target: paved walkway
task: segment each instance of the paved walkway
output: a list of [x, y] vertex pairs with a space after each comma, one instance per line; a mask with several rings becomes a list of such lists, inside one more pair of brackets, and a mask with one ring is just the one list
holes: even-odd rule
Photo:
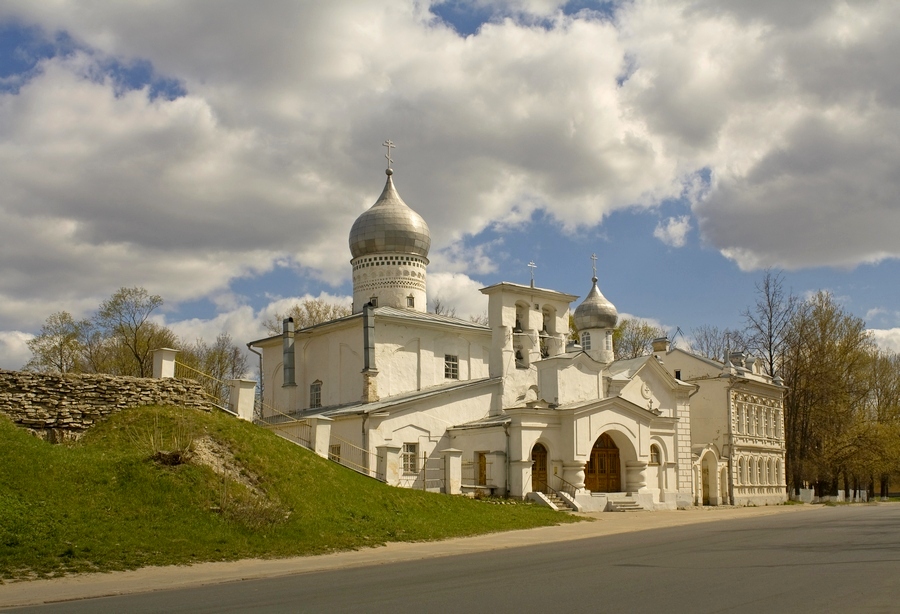
[[594, 521], [431, 542], [391, 543], [381, 547], [316, 556], [268, 560], [253, 559], [230, 562], [203, 563], [189, 566], [149, 567], [133, 571], [76, 575], [53, 579], [0, 584], [0, 608], [197, 586], [244, 580], [455, 555], [603, 536], [607, 535], [707, 522], [789, 513], [815, 514], [822, 506], [796, 505], [753, 508], [695, 508], [690, 510], [628, 513], [583, 513]]

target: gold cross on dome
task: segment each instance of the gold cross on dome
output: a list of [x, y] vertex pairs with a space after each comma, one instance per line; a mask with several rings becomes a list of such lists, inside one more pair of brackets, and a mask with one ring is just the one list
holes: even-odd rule
[[390, 169], [393, 161], [391, 157], [391, 149], [396, 147], [391, 140], [387, 140], [383, 142], [383, 146], [387, 148], [387, 152], [385, 156], [388, 162], [388, 168]]

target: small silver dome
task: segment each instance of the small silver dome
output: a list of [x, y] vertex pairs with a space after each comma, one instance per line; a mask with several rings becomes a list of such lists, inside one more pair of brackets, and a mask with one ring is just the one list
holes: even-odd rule
[[429, 229], [423, 218], [404, 203], [394, 187], [391, 177], [392, 173], [389, 168], [387, 172], [388, 177], [383, 192], [374, 205], [356, 219], [352, 227], [349, 237], [349, 244], [352, 257], [355, 258], [369, 254], [391, 252], [427, 257], [431, 242]]
[[604, 297], [597, 286], [597, 277], [592, 277], [593, 285], [585, 300], [574, 311], [574, 323], [579, 331], [594, 329], [610, 329], [615, 328], [618, 317], [617, 311], [613, 304]]

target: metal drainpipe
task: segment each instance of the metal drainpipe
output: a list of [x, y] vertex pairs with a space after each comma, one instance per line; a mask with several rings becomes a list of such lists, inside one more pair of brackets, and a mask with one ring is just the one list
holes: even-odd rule
[[506, 439], [506, 453], [505, 457], [506, 473], [506, 497], [509, 498], [510, 494], [510, 460], [509, 456], [510, 450], [510, 443], [509, 424], [505, 424], [504, 428]]
[[364, 414], [362, 424], [362, 447], [364, 451], [364, 460], [363, 464], [366, 469], [370, 471], [369, 462], [370, 464], [369, 458], [367, 426], [368, 418], [369, 418], [368, 414]]
[[258, 357], [259, 368], [258, 366], [259, 379], [258, 383], [260, 392], [259, 397], [259, 403], [254, 403], [255, 408], [258, 408], [259, 419], [262, 419], [262, 404], [264, 391], [263, 384], [264, 379], [263, 374], [263, 358], [262, 354], [254, 349], [253, 348], [251, 343], [246, 343], [247, 347], [250, 352], [256, 354]]

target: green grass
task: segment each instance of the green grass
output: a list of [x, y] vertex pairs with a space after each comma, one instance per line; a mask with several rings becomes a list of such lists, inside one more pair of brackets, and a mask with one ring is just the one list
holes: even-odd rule
[[[257, 557], [285, 557], [359, 548], [394, 541], [430, 540], [556, 524], [574, 520], [571, 516], [527, 504], [498, 506], [463, 498], [390, 487], [331, 463], [264, 430], [226, 415], [173, 408], [145, 408], [123, 411], [89, 431], [77, 445], [50, 445], [0, 418], [0, 580], [43, 577], [75, 572], [120, 570], [149, 566]], [[192, 462], [168, 466], [152, 460], [151, 434], [164, 444], [185, 431], [195, 437], [207, 436], [228, 447], [241, 467], [258, 478], [258, 494], [209, 467]]]

